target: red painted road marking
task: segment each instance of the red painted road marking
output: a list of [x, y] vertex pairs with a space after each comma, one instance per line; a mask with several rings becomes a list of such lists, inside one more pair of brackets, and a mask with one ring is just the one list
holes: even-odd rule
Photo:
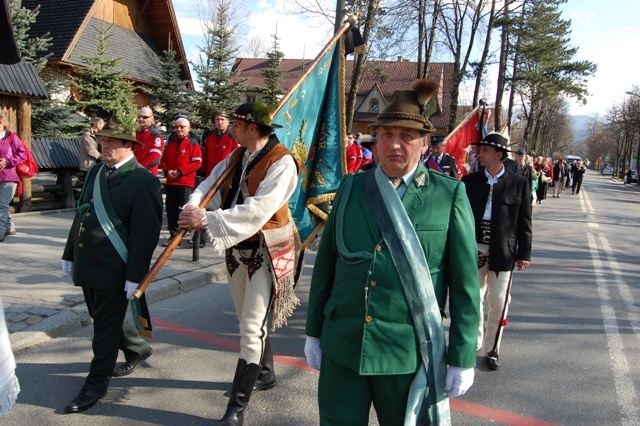
[[[555, 424], [523, 416], [518, 414], [483, 406], [452, 398], [450, 404], [452, 410], [508, 425], [529, 426], [558, 426]], [[153, 317], [153, 323], [156, 327], [193, 338], [197, 340], [223, 348], [239, 351], [240, 347], [237, 341], [224, 338], [208, 333], [203, 332], [159, 319]], [[288, 356], [274, 354], [274, 360], [280, 364], [316, 373], [318, 372], [309, 367], [304, 359]]]

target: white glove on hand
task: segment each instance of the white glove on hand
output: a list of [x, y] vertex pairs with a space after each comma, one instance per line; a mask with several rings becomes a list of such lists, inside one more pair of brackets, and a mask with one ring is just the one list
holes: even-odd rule
[[473, 368], [468, 368], [449, 366], [447, 371], [446, 380], [446, 385], [445, 389], [447, 392], [448, 397], [456, 397], [464, 395], [471, 386], [473, 385], [475, 372]]
[[126, 280], [124, 290], [125, 291], [127, 300], [131, 300], [133, 296], [134, 291], [138, 288], [138, 283], [134, 283]]
[[322, 355], [322, 351], [320, 347], [320, 339], [318, 338], [307, 336], [305, 343], [304, 351], [308, 365], [312, 368], [319, 371], [321, 366]]
[[68, 261], [63, 259], [64, 260], [61, 260], [62, 271], [70, 277], [72, 277], [73, 266], [73, 262], [72, 261]]

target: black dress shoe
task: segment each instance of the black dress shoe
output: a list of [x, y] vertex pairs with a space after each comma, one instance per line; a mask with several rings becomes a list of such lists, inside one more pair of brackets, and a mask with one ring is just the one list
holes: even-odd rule
[[128, 360], [123, 363], [112, 372], [112, 377], [120, 377], [130, 375], [136, 368], [139, 363], [149, 358], [152, 355], [153, 351], [150, 347], [149, 352], [141, 356], [131, 360]]
[[87, 410], [93, 406], [97, 403], [99, 399], [103, 398], [106, 394], [106, 390], [102, 392], [95, 392], [82, 389], [79, 393], [69, 404], [65, 406], [65, 411], [68, 413], [75, 413]]
[[262, 377], [259, 376], [252, 390], [268, 390], [274, 388], [276, 385], [276, 375], [272, 372], [271, 373]]
[[494, 356], [487, 354], [486, 353], [485, 358], [485, 363], [487, 367], [491, 370], [498, 370], [500, 366], [499, 359], [498, 355]]

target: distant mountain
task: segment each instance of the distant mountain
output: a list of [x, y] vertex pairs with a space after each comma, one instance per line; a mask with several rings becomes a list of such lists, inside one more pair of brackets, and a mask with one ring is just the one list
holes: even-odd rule
[[573, 133], [572, 144], [575, 145], [580, 145], [587, 136], [588, 134], [588, 124], [592, 117], [588, 115], [571, 115], [572, 121], [572, 135]]

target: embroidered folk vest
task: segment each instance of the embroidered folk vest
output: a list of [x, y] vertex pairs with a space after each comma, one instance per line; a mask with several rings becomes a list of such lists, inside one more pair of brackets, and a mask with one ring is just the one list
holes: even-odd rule
[[[292, 155], [288, 149], [280, 144], [277, 144], [253, 168], [249, 173], [246, 181], [248, 190], [250, 196], [254, 196], [256, 193], [260, 184], [266, 176], [267, 172], [271, 165], [287, 155]], [[289, 210], [288, 205], [286, 202], [262, 227], [263, 230], [275, 229], [283, 227], [288, 223], [289, 217]], [[227, 205], [228, 201], [228, 197], [236, 195], [231, 193], [232, 181], [230, 178], [225, 184], [223, 188], [222, 198], [224, 201], [221, 205]], [[245, 149], [237, 149], [231, 155], [230, 163], [233, 163], [239, 155], [244, 155]], [[259, 235], [257, 233], [245, 241], [253, 241], [259, 239]], [[242, 167], [242, 163], [240, 160], [235, 167]]]

